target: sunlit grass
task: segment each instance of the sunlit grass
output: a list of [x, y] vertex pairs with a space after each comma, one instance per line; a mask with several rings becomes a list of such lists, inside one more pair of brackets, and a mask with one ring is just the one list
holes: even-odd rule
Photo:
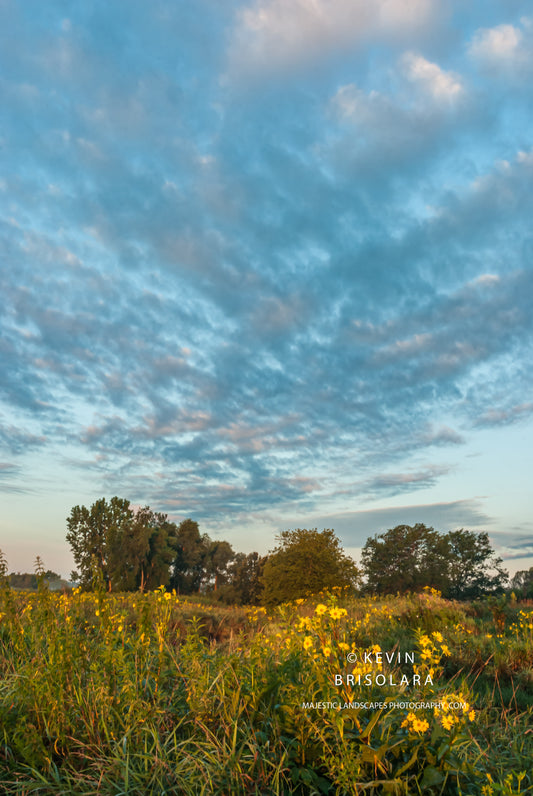
[[[220, 607], [160, 590], [152, 594], [16, 593], [3, 589], [0, 598], [0, 780], [5, 794], [338, 794], [514, 794], [531, 792], [533, 661], [533, 610], [515, 603], [462, 605], [443, 600], [436, 592], [385, 599], [345, 597], [340, 590], [270, 610]], [[378, 706], [388, 700], [404, 705], [391, 710]], [[389, 685], [391, 676], [396, 684], [404, 674], [409, 685]], [[303, 703], [326, 703], [317, 708], [302, 708]], [[404, 652], [414, 656], [414, 664], [404, 660]]]

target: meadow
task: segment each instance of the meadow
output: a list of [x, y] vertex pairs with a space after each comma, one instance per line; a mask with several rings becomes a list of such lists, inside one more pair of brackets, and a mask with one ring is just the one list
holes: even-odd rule
[[0, 780], [4, 794], [132, 794], [248, 794], [455, 794], [491, 796], [533, 793], [533, 606], [505, 598], [466, 603], [447, 602], [436, 592], [376, 599], [349, 597], [339, 589], [272, 609], [223, 607], [201, 598], [184, 598], [162, 588], [149, 594], [53, 593], [41, 586], [38, 592], [0, 591]]

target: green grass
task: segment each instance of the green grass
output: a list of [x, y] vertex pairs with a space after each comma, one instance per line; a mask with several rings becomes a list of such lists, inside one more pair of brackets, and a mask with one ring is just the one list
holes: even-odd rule
[[[0, 780], [4, 794], [131, 794], [360, 794], [504, 794], [533, 793], [532, 679], [533, 627], [532, 606], [449, 603], [435, 593], [380, 599], [343, 599], [340, 592], [270, 611], [224, 607], [201, 600], [185, 600], [161, 591], [147, 595], [16, 593], [4, 590], [0, 595]], [[347, 663], [347, 652], [361, 654], [373, 646], [413, 652], [421, 677], [432, 671], [433, 684], [401, 690], [395, 687], [334, 685], [334, 674], [357, 673], [359, 664]], [[469, 704], [466, 710], [359, 707], [302, 710], [302, 702], [443, 702], [452, 695]], [[411, 664], [384, 664], [383, 674], [412, 674]]]

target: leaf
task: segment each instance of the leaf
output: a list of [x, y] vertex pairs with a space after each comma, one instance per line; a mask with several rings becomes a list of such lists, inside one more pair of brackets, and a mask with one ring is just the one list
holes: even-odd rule
[[440, 785], [443, 781], [445, 776], [442, 771], [438, 770], [433, 766], [429, 766], [425, 768], [423, 776], [420, 785], [423, 790], [430, 787]]

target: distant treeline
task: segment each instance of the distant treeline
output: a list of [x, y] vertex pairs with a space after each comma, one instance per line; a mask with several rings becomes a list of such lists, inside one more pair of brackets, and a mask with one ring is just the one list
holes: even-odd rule
[[[277, 546], [267, 554], [235, 552], [228, 541], [212, 539], [200, 530], [197, 522], [187, 518], [178, 524], [168, 521], [168, 515], [152, 511], [149, 507], [133, 508], [128, 500], [115, 497], [96, 501], [91, 507], [74, 506], [67, 520], [67, 536], [77, 568], [69, 578], [86, 590], [125, 591], [152, 590], [162, 585], [184, 595], [207, 593], [214, 599], [233, 604], [273, 604], [302, 597], [337, 585], [358, 593], [389, 594], [421, 591], [425, 586], [437, 589], [446, 597], [460, 600], [501, 593], [507, 585], [519, 597], [533, 597], [533, 569], [518, 572], [509, 583], [507, 573], [492, 548], [487, 533], [461, 529], [442, 534], [423, 524], [401, 525], [369, 538], [363, 548], [359, 567], [343, 550], [333, 530], [301, 529], [283, 532], [277, 536]], [[0, 580], [14, 588], [36, 589], [41, 582], [54, 589], [66, 584], [58, 574], [45, 569], [38, 557], [36, 574], [7, 573], [7, 563], [0, 551]]]

